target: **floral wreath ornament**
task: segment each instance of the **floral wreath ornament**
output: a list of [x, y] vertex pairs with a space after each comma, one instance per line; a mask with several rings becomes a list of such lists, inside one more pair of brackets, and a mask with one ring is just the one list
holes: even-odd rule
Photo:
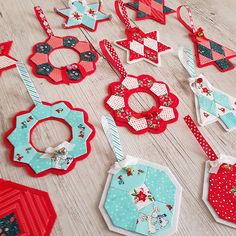
[[[207, 38], [204, 33], [203, 29], [201, 28], [196, 29], [195, 26], [192, 15], [190, 7], [186, 5], [183, 5], [178, 7], [177, 11], [177, 15], [178, 19], [183, 26], [190, 32], [190, 36], [194, 45], [195, 53], [197, 64], [197, 66], [201, 68], [206, 66], [213, 65], [221, 72], [225, 72], [234, 69], [234, 65], [232, 63], [229, 59], [236, 57], [236, 51], [234, 51], [214, 41]], [[187, 10], [189, 19], [190, 20], [190, 24], [186, 23], [186, 21], [182, 18], [181, 11], [184, 7]]]
[[[91, 150], [90, 143], [95, 134], [94, 128], [88, 121], [88, 115], [84, 110], [72, 107], [71, 103], [64, 101], [60, 101], [52, 104], [41, 101], [27, 72], [23, 64], [18, 61], [17, 66], [18, 70], [23, 80], [34, 103], [34, 105], [28, 110], [17, 114], [13, 120], [13, 126], [5, 135], [5, 142], [10, 150], [10, 157], [15, 165], [25, 167], [29, 174], [36, 177], [40, 177], [50, 173], [62, 175], [70, 171], [74, 168], [76, 162], [87, 157]], [[32, 132], [38, 125], [47, 120], [56, 120], [65, 124], [71, 130], [71, 136], [69, 140], [65, 141], [55, 148], [47, 148], [46, 151], [41, 151], [36, 148], [32, 142]]]
[[116, 12], [122, 23], [125, 25], [126, 29], [125, 28], [126, 39], [118, 40], [114, 43], [119, 47], [127, 51], [127, 63], [134, 63], [139, 61], [144, 60], [156, 66], [161, 66], [161, 55], [172, 51], [171, 47], [166, 45], [160, 41], [159, 36], [159, 31], [154, 31], [147, 33], [143, 32], [142, 30], [137, 27], [132, 27], [128, 17], [128, 15], [125, 4], [122, 0], [115, 0], [115, 6]]
[[110, 230], [125, 235], [151, 235], [155, 236], [164, 235], [171, 235], [177, 231], [178, 221], [180, 209], [182, 190], [181, 186], [172, 173], [167, 167], [163, 166], [134, 157], [127, 155], [126, 157], [123, 153], [119, 135], [115, 122], [111, 116], [107, 115], [102, 118], [102, 126], [115, 155], [116, 161], [109, 171], [107, 180], [99, 206], [99, 208]]
[[[43, 42], [38, 43], [32, 48], [33, 53], [29, 57], [28, 62], [32, 69], [33, 73], [36, 77], [43, 78], [47, 79], [50, 83], [57, 84], [63, 84], [78, 83], [82, 81], [86, 76], [92, 74], [96, 69], [96, 63], [98, 59], [98, 54], [93, 50], [92, 45], [88, 42], [84, 41], [80, 41], [77, 37], [71, 36], [65, 36], [63, 37], [55, 36], [41, 8], [38, 6], [33, 9], [42, 27], [47, 34], [49, 38]], [[65, 66], [60, 67], [56, 67], [51, 63], [50, 58], [51, 53], [58, 49], [62, 48], [66, 48], [74, 50], [78, 54], [79, 60], [78, 62]]]
[[196, 110], [198, 122], [201, 126], [205, 126], [217, 122], [219, 122], [223, 127], [228, 132], [236, 129], [236, 98], [229, 95], [219, 89], [212, 86], [204, 75], [197, 75], [195, 71], [195, 66], [192, 51], [187, 48], [179, 48], [179, 59], [184, 67], [188, 72], [191, 77], [189, 80], [189, 84], [194, 94], [195, 98]]
[[107, 15], [100, 11], [102, 4], [102, 0], [101, 0], [97, 3], [88, 4], [86, 0], [69, 0], [69, 7], [61, 9], [57, 9], [57, 8], [54, 9], [56, 13], [60, 15], [66, 19], [66, 23], [62, 25], [67, 29], [70, 28], [81, 27], [93, 32], [97, 30], [98, 23], [106, 21], [111, 20], [112, 16], [111, 15]]
[[236, 158], [222, 154], [217, 155], [216, 153], [203, 136], [198, 129], [191, 117], [188, 114], [184, 119], [187, 125], [193, 134], [205, 153], [209, 160], [206, 163], [205, 170], [205, 174], [203, 188], [203, 194], [202, 198], [211, 213], [216, 221], [234, 228], [236, 228], [236, 185], [235, 187], [236, 179]]
[[[132, 133], [139, 134], [147, 132], [156, 133], [160, 133], [164, 131], [168, 124], [178, 121], [178, 113], [176, 108], [179, 102], [178, 98], [170, 92], [169, 87], [163, 82], [157, 81], [149, 75], [142, 75], [138, 76], [128, 75], [124, 68], [113, 47], [107, 40], [100, 41], [100, 46], [103, 54], [116, 70], [118, 71], [121, 76], [120, 81], [112, 83], [108, 86], [108, 95], [104, 102], [106, 108], [112, 115], [118, 126], [126, 126]], [[139, 92], [144, 92], [149, 94], [156, 100], [156, 105], [146, 112], [137, 113], [130, 108], [128, 101], [131, 95]]]

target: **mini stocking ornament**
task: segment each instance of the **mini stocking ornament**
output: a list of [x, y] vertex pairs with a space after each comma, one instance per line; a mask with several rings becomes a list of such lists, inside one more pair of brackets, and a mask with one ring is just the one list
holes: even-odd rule
[[[196, 29], [193, 20], [191, 12], [189, 6], [184, 5], [177, 8], [177, 16], [179, 20], [183, 26], [190, 31], [190, 36], [194, 45], [197, 62], [198, 67], [205, 67], [209, 65], [213, 65], [216, 66], [219, 71], [224, 72], [225, 72], [234, 68], [234, 65], [230, 62], [230, 58], [236, 57], [236, 51], [234, 51], [220, 44], [205, 37], [205, 36], [204, 32], [202, 28]], [[190, 25], [186, 23], [183, 19], [181, 15], [181, 9], [184, 8], [187, 10], [190, 21]]]
[[9, 54], [13, 41], [7, 41], [9, 42], [0, 43], [0, 77], [2, 73], [2, 72], [9, 69], [16, 67], [16, 64], [17, 60], [9, 55]]
[[149, 33], [145, 33], [137, 27], [131, 27], [131, 26], [126, 9], [124, 2], [121, 0], [115, 0], [115, 7], [117, 14], [122, 22], [126, 27], [125, 33], [127, 38], [122, 40], [118, 40], [114, 43], [123, 49], [127, 50], [128, 54], [127, 55], [127, 63], [134, 63], [138, 61], [144, 60], [153, 64], [153, 65], [160, 66], [161, 64], [160, 58], [160, 54], [168, 52], [172, 50], [172, 48], [160, 42], [159, 35], [158, 31], [153, 31]]
[[[164, 132], [168, 124], [178, 121], [178, 113], [176, 108], [179, 101], [175, 95], [171, 93], [168, 86], [164, 82], [156, 81], [151, 75], [139, 75], [141, 76], [128, 75], [116, 53], [113, 47], [107, 40], [100, 41], [100, 46], [103, 54], [120, 75], [121, 77], [119, 82], [111, 83], [108, 88], [108, 96], [105, 100], [105, 107], [112, 115], [118, 125], [127, 127], [132, 133], [139, 134], [146, 133], [144, 132], [159, 133]], [[148, 111], [139, 113], [130, 108], [129, 101], [130, 95], [141, 92], [150, 94], [154, 99], [157, 104]]]
[[224, 154], [217, 155], [202, 135], [195, 124], [189, 115], [184, 118], [186, 123], [192, 132], [203, 149], [205, 153], [210, 160], [206, 162], [205, 173], [203, 191], [203, 200], [207, 206], [216, 221], [223, 224], [236, 228], [236, 158], [234, 157], [223, 155]]
[[165, 0], [132, 0], [132, 2], [128, 3], [127, 4], [128, 7], [136, 11], [136, 20], [149, 19], [155, 20], [156, 21], [160, 23], [165, 25], [166, 23], [166, 15], [171, 14], [175, 12], [174, 10], [170, 8], [165, 5]]
[[[85, 77], [93, 73], [96, 69], [96, 63], [98, 59], [98, 54], [94, 51], [92, 46], [89, 42], [81, 41], [76, 37], [72, 36], [65, 36], [63, 37], [55, 36], [41, 8], [38, 6], [34, 8], [36, 16], [45, 32], [47, 33], [48, 37], [46, 41], [37, 44], [32, 48], [33, 53], [28, 60], [33, 72], [36, 77], [43, 78], [47, 79], [50, 83], [57, 84], [63, 84], [78, 83], [82, 81]], [[62, 48], [73, 49], [78, 55], [78, 62], [65, 66], [57, 67], [52, 64], [50, 60], [50, 55], [57, 50]]]
[[[42, 102], [35, 88], [23, 63], [18, 62], [17, 67], [21, 77], [34, 103], [34, 104], [29, 110], [18, 113], [13, 120], [13, 126], [5, 135], [5, 144], [10, 148], [10, 158], [16, 166], [25, 167], [29, 174], [35, 177], [39, 177], [51, 173], [62, 175], [65, 174], [74, 168], [76, 162], [87, 157], [90, 152], [90, 142], [95, 134], [94, 128], [88, 121], [88, 115], [84, 110], [73, 107], [69, 102], [61, 101], [51, 104], [46, 102]], [[63, 142], [56, 147], [50, 147], [43, 151], [40, 150], [35, 147], [32, 141], [32, 133], [39, 124], [48, 120], [56, 120], [65, 124], [69, 129], [71, 133], [69, 140]]]
[[0, 214], [0, 236], [16, 236], [20, 235], [43, 236], [50, 236], [51, 231], [55, 222], [57, 216], [49, 196], [47, 192], [35, 189], [25, 186], [9, 181], [0, 178], [0, 207], [1, 205]]
[[111, 19], [111, 15], [107, 15], [101, 12], [100, 9], [102, 4], [101, 0], [97, 3], [89, 4], [88, 5], [86, 0], [69, 0], [69, 6], [68, 8], [58, 9], [54, 9], [57, 13], [65, 18], [66, 18], [66, 22], [64, 25], [65, 28], [82, 27], [87, 29], [91, 31], [95, 31], [97, 28], [98, 23], [103, 21], [107, 21]]
[[190, 49], [180, 48], [179, 51], [179, 58], [181, 62], [186, 69], [189, 73], [191, 77], [189, 80], [189, 84], [195, 96], [195, 100], [198, 123], [203, 126], [216, 122], [220, 122], [220, 123], [226, 131], [231, 131], [236, 129], [236, 98], [235, 98], [212, 86], [206, 78], [202, 75], [197, 76], [195, 70], [194, 61], [192, 53]]
[[123, 153], [117, 128], [115, 123], [110, 115], [102, 117], [102, 124], [106, 135], [116, 157], [116, 163], [111, 167], [100, 203], [99, 208], [110, 230], [125, 235], [151, 235], [155, 236], [166, 235], [173, 235], [177, 230], [181, 199], [182, 189], [179, 183], [169, 169], [169, 168], [127, 155], [126, 158]]

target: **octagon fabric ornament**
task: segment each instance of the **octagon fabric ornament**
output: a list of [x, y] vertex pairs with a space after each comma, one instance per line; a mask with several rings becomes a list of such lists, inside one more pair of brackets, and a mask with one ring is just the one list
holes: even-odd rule
[[132, 0], [132, 2], [128, 3], [127, 4], [128, 7], [136, 11], [136, 20], [149, 19], [155, 20], [156, 21], [160, 23], [165, 25], [166, 23], [166, 15], [171, 14], [175, 12], [176, 11], [166, 6], [164, 0]]
[[9, 69], [16, 67], [16, 64], [17, 60], [9, 55], [9, 54], [13, 41], [7, 41], [9, 42], [0, 43], [0, 77], [2, 73], [2, 72]]
[[[61, 101], [52, 104], [45, 102], [41, 102], [38, 94], [23, 64], [18, 61], [17, 66], [18, 70], [34, 103], [28, 110], [18, 113], [13, 120], [12, 127], [5, 135], [5, 142], [10, 150], [10, 158], [16, 166], [25, 167], [29, 174], [35, 177], [40, 177], [50, 173], [62, 175], [70, 171], [74, 168], [76, 162], [86, 158], [90, 152], [90, 142], [95, 134], [94, 128], [88, 121], [88, 115], [84, 110], [73, 107], [69, 102]], [[35, 128], [41, 123], [48, 120], [56, 120], [62, 122], [68, 127], [71, 133], [70, 139], [61, 143], [58, 147], [50, 147], [43, 151], [37, 149], [32, 142], [32, 134]]]
[[[130, 75], [126, 72], [112, 45], [106, 40], [100, 41], [100, 46], [103, 54], [121, 76], [120, 81], [118, 82], [111, 83], [108, 88], [108, 95], [104, 102], [106, 108], [112, 115], [118, 125], [127, 127], [133, 134], [141, 134], [146, 132], [157, 133], [164, 132], [168, 124], [178, 121], [178, 113], [176, 108], [179, 102], [178, 98], [170, 92], [169, 87], [164, 82], [156, 81], [151, 75], [142, 75], [138, 76]], [[154, 99], [156, 103], [149, 111], [140, 113], [136, 112], [130, 108], [128, 99], [131, 95], [139, 92], [143, 92], [151, 95]]]
[[[184, 27], [190, 31], [190, 36], [194, 44], [196, 60], [197, 61], [197, 65], [199, 68], [211, 65], [217, 66], [216, 67], [219, 71], [224, 72], [231, 70], [235, 67], [234, 66], [230, 61], [231, 58], [236, 57], [236, 51], [234, 51], [214, 41], [207, 38], [204, 33], [203, 29], [201, 28], [196, 29], [193, 20], [191, 11], [189, 6], [185, 5], [181, 6], [179, 6], [177, 10], [177, 16], [180, 22]], [[181, 10], [183, 7], [187, 10], [190, 21], [190, 25], [186, 23], [183, 19], [181, 15]]]
[[64, 25], [65, 28], [83, 27], [91, 31], [96, 31], [98, 23], [100, 22], [107, 21], [111, 19], [111, 15], [107, 15], [101, 12], [100, 9], [102, 4], [101, 0], [97, 3], [89, 4], [88, 5], [86, 0], [69, 0], [69, 7], [67, 8], [59, 9], [55, 9], [56, 13], [57, 13], [65, 18], [66, 18], [66, 22]]
[[209, 159], [206, 163], [205, 172], [203, 191], [203, 200], [216, 221], [223, 224], [236, 228], [236, 158], [229, 156], [223, 154], [217, 155], [212, 148], [207, 142], [200, 132], [190, 116], [189, 115], [184, 118], [186, 123], [194, 135]]
[[195, 70], [194, 61], [192, 53], [190, 49], [184, 48], [179, 48], [179, 58], [181, 62], [186, 69], [189, 73], [191, 77], [189, 80], [189, 84], [195, 96], [195, 100], [198, 123], [203, 126], [216, 122], [220, 122], [220, 123], [226, 131], [231, 131], [236, 129], [236, 98], [235, 98], [212, 86], [206, 78], [202, 75], [197, 76]]
[[126, 27], [125, 33], [127, 38], [122, 40], [115, 41], [115, 44], [121, 48], [127, 50], [127, 63], [134, 63], [143, 60], [149, 62], [154, 65], [159, 66], [161, 65], [161, 61], [160, 54], [163, 54], [173, 50], [172, 48], [160, 42], [159, 37], [159, 31], [153, 31], [149, 33], [145, 33], [137, 27], [131, 27], [131, 26], [126, 9], [124, 2], [121, 0], [115, 0], [115, 7], [117, 14], [121, 21]]
[[[32, 67], [33, 74], [37, 77], [47, 79], [50, 83], [57, 84], [63, 84], [78, 83], [82, 81], [85, 77], [93, 73], [96, 69], [96, 63], [98, 59], [98, 55], [93, 49], [92, 45], [88, 42], [84, 41], [80, 41], [77, 37], [71, 36], [65, 36], [63, 37], [55, 36], [41, 8], [38, 6], [34, 8], [37, 17], [42, 27], [49, 37], [43, 42], [38, 43], [34, 46], [32, 50], [34, 52], [30, 56], [28, 60], [29, 65]], [[75, 63], [65, 66], [57, 67], [52, 64], [50, 60], [50, 55], [57, 50], [64, 48], [71, 49], [78, 54], [79, 62]]]
[[155, 236], [164, 235], [171, 235], [177, 231], [178, 221], [180, 209], [182, 189], [179, 183], [169, 169], [169, 168], [127, 155], [126, 158], [123, 153], [117, 128], [112, 117], [109, 115], [102, 118], [102, 124], [106, 135], [116, 157], [116, 163], [111, 167], [100, 203], [99, 208], [110, 230], [125, 235], [151, 235]]
[[55, 222], [57, 216], [49, 196], [47, 192], [42, 191], [22, 185], [9, 181], [0, 178], [0, 203], [1, 207], [0, 212], [0, 235], [5, 236], [27, 235], [42, 236], [49, 236]]

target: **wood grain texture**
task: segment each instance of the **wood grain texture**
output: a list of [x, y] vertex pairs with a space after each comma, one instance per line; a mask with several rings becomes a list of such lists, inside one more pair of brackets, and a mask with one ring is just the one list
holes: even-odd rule
[[[52, 233], [52, 236], [117, 235], [109, 231], [98, 209], [100, 199], [107, 176], [107, 172], [114, 161], [114, 156], [109, 146], [101, 127], [100, 119], [102, 115], [107, 113], [103, 106], [103, 101], [107, 94], [106, 90], [108, 84], [119, 79], [116, 73], [102, 56], [97, 64], [97, 72], [86, 78], [82, 83], [73, 85], [53, 85], [42, 79], [34, 78], [33, 80], [42, 100], [50, 102], [61, 100], [67, 100], [77, 107], [87, 110], [91, 123], [95, 126], [97, 133], [95, 138], [92, 142], [92, 151], [88, 159], [78, 163], [73, 171], [66, 175], [62, 176], [49, 175], [42, 178], [33, 178], [28, 176], [24, 169], [13, 166], [9, 161], [7, 148], [1, 142], [0, 153], [0, 176], [22, 184], [48, 191], [56, 210], [58, 217]], [[185, 124], [182, 118], [188, 113], [196, 120], [193, 95], [187, 83], [188, 74], [181, 65], [176, 55], [177, 48], [181, 45], [192, 47], [187, 31], [176, 19], [174, 15], [167, 17], [167, 25], [163, 26], [153, 21], [149, 20], [133, 22], [145, 31], [150, 31], [155, 29], [160, 31], [161, 40], [174, 47], [176, 53], [162, 56], [162, 68], [157, 68], [144, 62], [131, 65], [125, 64], [126, 53], [116, 47], [117, 52], [129, 73], [137, 75], [145, 73], [153, 76], [162, 81], [167, 82], [174, 93], [178, 95], [180, 102], [179, 108], [180, 118], [178, 122], [169, 126], [165, 133], [159, 135], [147, 134], [139, 136], [131, 134], [124, 128], [119, 128], [124, 151], [129, 154], [168, 166], [175, 175], [183, 187], [183, 194], [178, 233], [175, 235], [220, 235], [236, 235], [236, 230], [216, 223], [201, 199], [204, 168], [206, 157]], [[67, 0], [6, 0], [0, 0], [0, 41], [4, 42], [13, 38], [14, 42], [11, 52], [13, 56], [25, 62], [31, 53], [31, 49], [34, 44], [44, 40], [46, 36], [33, 13], [33, 7], [40, 4], [44, 11], [55, 34], [61, 36], [72, 35], [77, 36], [82, 40], [89, 40], [100, 55], [99, 41], [106, 38], [112, 42], [117, 39], [124, 38], [124, 28], [115, 14], [112, 0], [104, 0], [103, 11], [113, 15], [112, 21], [100, 24], [97, 31], [92, 33], [85, 30], [78, 29], [64, 30], [61, 26], [64, 19], [53, 12], [54, 7], [62, 8], [67, 5]], [[223, 3], [219, 0], [194, 0], [184, 1], [174, 0], [167, 3], [174, 8], [181, 4], [190, 4], [197, 25], [204, 28], [207, 36], [231, 48], [236, 49], [236, 19], [235, 12], [236, 0], [228, 0]], [[28, 109], [32, 102], [15, 68], [3, 73], [0, 79], [0, 137], [11, 127], [11, 120], [15, 113]], [[216, 123], [204, 128], [200, 128], [204, 135], [216, 149], [228, 154], [236, 156], [236, 132], [226, 133], [220, 124]], [[236, 97], [236, 69], [226, 73], [221, 73], [212, 66], [197, 71], [204, 73], [213, 85]], [[40, 148], [44, 148], [51, 145], [55, 145], [67, 137], [68, 133], [54, 122], [43, 126], [36, 130], [34, 138]], [[68, 57], [57, 55], [59, 62], [64, 63], [71, 59], [68, 51]], [[134, 20], [134, 12], [129, 9], [129, 16]], [[146, 99], [140, 98], [139, 103], [146, 103]], [[236, 63], [234, 58], [232, 63]]]

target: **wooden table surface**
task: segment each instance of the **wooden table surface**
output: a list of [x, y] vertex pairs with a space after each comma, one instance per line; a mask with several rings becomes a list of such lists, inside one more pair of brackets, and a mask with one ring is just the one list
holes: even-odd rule
[[[90, 121], [96, 128], [96, 136], [92, 142], [92, 151], [87, 159], [77, 163], [74, 170], [63, 176], [50, 175], [40, 178], [30, 177], [23, 168], [16, 167], [11, 164], [8, 157], [9, 151], [3, 144], [0, 148], [0, 177], [50, 192], [49, 193], [58, 216], [52, 232], [53, 236], [117, 235], [109, 231], [99, 211], [98, 206], [107, 176], [107, 172], [115, 160], [114, 156], [101, 127], [100, 117], [107, 113], [103, 105], [103, 101], [107, 94], [107, 85], [119, 79], [116, 73], [103, 57], [99, 57], [96, 72], [78, 84], [70, 85], [53, 85], [43, 79], [33, 78], [34, 83], [43, 101], [54, 102], [60, 100], [68, 100], [75, 107], [83, 108], [88, 112]], [[181, 65], [176, 55], [177, 50], [180, 45], [192, 48], [192, 44], [188, 36], [187, 30], [179, 23], [174, 15], [169, 15], [167, 19], [167, 25], [163, 26], [151, 20], [133, 22], [145, 31], [159, 30], [161, 40], [174, 47], [174, 54], [162, 55], [162, 67], [157, 68], [146, 62], [142, 62], [131, 65], [125, 64], [126, 52], [116, 47], [117, 52], [129, 73], [137, 75], [142, 74], [149, 74], [167, 83], [180, 100], [180, 104], [178, 108], [180, 116], [178, 122], [168, 126], [167, 130], [163, 134], [156, 135], [148, 133], [140, 136], [132, 134], [125, 128], [119, 127], [122, 142], [125, 153], [164, 165], [169, 167], [183, 187], [183, 192], [180, 218], [177, 235], [236, 235], [236, 230], [215, 222], [201, 198], [204, 168], [206, 157], [183, 121], [184, 115], [189, 114], [196, 120], [194, 98], [187, 81], [188, 75]], [[72, 35], [77, 36], [82, 40], [89, 40], [101, 56], [99, 41], [105, 38], [112, 42], [117, 39], [124, 38], [124, 28], [115, 13], [112, 0], [105, 0], [102, 10], [113, 15], [112, 21], [99, 24], [97, 32], [91, 32], [77, 28], [66, 30], [60, 26], [65, 20], [53, 12], [53, 7], [61, 8], [67, 5], [67, 0], [6, 0], [0, 0], [0, 42], [14, 40], [11, 55], [25, 62], [31, 53], [31, 48], [35, 43], [45, 40], [46, 36], [34, 14], [33, 7], [40, 3], [55, 34], [61, 36]], [[190, 4], [197, 26], [201, 26], [205, 29], [206, 35], [228, 47], [236, 49], [236, 17], [235, 13], [236, 5], [236, 0], [228, 0], [223, 3], [221, 0], [195, 0], [183, 1], [168, 1], [170, 6], [176, 9], [179, 4]], [[11, 126], [11, 120], [17, 112], [28, 109], [32, 102], [15, 68], [3, 73], [0, 79], [0, 131], [1, 137]], [[67, 128], [57, 122], [46, 122], [36, 129], [33, 136], [35, 145], [42, 149], [59, 144], [69, 136]], [[226, 133], [219, 123], [215, 123], [205, 128], [200, 128], [207, 139], [219, 151], [236, 156], [236, 132]], [[213, 85], [232, 95], [236, 96], [236, 69], [226, 73], [220, 73], [215, 67], [211, 66], [203, 69], [198, 69], [197, 73], [204, 73]], [[52, 60], [56, 63], [63, 64], [73, 62], [76, 58], [74, 54], [67, 50], [54, 53]], [[146, 96], [138, 95], [131, 99], [133, 106], [140, 110], [151, 106], [151, 100]], [[129, 10], [129, 17], [134, 20], [134, 11]], [[236, 63], [235, 59], [231, 60]]]

